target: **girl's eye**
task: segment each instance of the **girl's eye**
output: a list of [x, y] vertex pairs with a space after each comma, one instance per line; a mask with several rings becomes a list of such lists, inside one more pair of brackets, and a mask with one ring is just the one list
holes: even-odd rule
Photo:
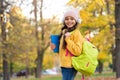
[[67, 17], [66, 16], [65, 20], [69, 20], [71, 18]]
[[65, 18], [65, 20], [70, 20], [67, 18]]
[[71, 17], [70, 19], [73, 20], [75, 19]]
[[72, 17], [66, 17], [65, 20], [74, 20], [74, 18]]

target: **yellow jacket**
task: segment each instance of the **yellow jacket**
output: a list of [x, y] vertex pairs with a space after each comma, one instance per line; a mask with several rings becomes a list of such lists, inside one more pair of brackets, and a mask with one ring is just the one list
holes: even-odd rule
[[[84, 39], [83, 38], [83, 37], [78, 29], [77, 29], [73, 31], [72, 31], [70, 36], [68, 38], [67, 36], [65, 40], [67, 43], [67, 49], [75, 56], [81, 55], [80, 54], [82, 50], [82, 44]], [[67, 56], [66, 55], [66, 49], [63, 49], [62, 47], [63, 41], [63, 37], [62, 35], [60, 42], [59, 50], [60, 64], [61, 67], [72, 68], [72, 62], [71, 64], [72, 58], [71, 60], [72, 57], [69, 52]]]

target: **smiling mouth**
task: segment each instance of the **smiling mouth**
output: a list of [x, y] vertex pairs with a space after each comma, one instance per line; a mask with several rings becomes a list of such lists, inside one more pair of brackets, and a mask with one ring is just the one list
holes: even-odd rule
[[74, 25], [72, 23], [68, 23], [70, 24], [66, 24], [69, 26]]

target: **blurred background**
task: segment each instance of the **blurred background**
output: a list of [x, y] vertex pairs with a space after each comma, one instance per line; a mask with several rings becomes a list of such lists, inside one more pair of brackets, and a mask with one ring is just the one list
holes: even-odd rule
[[[53, 34], [59, 34], [62, 26], [62, 17], [65, 11], [71, 8], [77, 8], [79, 11], [80, 20], [79, 29], [84, 37], [89, 37], [91, 42], [96, 46], [99, 50], [98, 60], [99, 64], [96, 70], [95, 74], [90, 77], [87, 77], [87, 80], [89, 79], [96, 80], [104, 80], [102, 79], [109, 80], [114, 80], [120, 78], [120, 59], [120, 46], [119, 48], [120, 42], [120, 25], [119, 27], [120, 21], [119, 17], [120, 15], [119, 5], [120, 0], [118, 0], [118, 2], [114, 0], [0, 0], [0, 80], [55, 80], [61, 80], [61, 75], [59, 63], [59, 59], [58, 54], [53, 52], [50, 48], [49, 46], [50, 40], [50, 35]], [[79, 72], [75, 80], [80, 80], [81, 76]]]

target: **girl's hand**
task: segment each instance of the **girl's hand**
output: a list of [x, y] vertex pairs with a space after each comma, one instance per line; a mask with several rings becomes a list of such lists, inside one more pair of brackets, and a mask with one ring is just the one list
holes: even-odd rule
[[56, 46], [54, 46], [56, 45], [50, 42], [50, 46], [52, 50], [55, 49]]
[[66, 37], [70, 37], [68, 36], [72, 35], [68, 32], [66, 32], [65, 35]]

